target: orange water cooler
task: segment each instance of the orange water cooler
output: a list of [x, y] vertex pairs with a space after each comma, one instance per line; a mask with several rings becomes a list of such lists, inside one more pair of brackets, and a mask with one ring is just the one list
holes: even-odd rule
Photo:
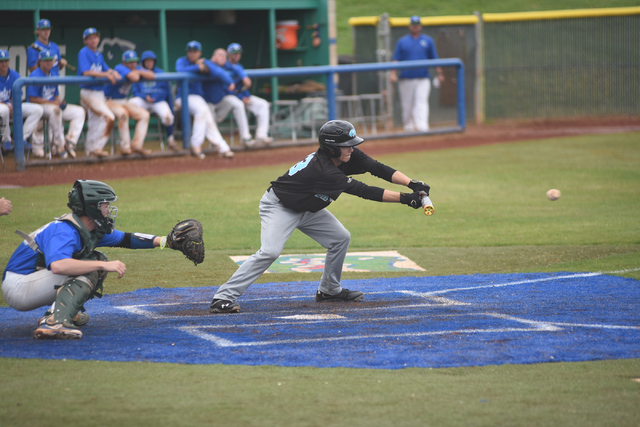
[[276, 48], [282, 50], [290, 50], [296, 48], [298, 44], [298, 31], [300, 27], [298, 21], [294, 20], [289, 20], [285, 21], [276, 21]]

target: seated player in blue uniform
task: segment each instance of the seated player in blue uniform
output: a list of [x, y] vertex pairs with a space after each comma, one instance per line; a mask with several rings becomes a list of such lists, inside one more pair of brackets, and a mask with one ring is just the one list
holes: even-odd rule
[[[174, 127], [174, 116], [172, 108], [173, 102], [172, 100], [171, 87], [168, 81], [145, 80], [134, 83], [132, 89], [133, 97], [128, 101], [152, 113], [156, 114], [161, 121], [167, 132], [167, 140], [169, 148], [175, 151], [180, 150], [175, 141], [173, 133]], [[143, 68], [152, 72], [156, 75], [164, 73], [164, 71], [156, 66], [157, 57], [153, 51], [147, 50], [142, 53], [140, 59]]]
[[[363, 292], [343, 289], [340, 282], [343, 264], [350, 242], [350, 233], [326, 208], [344, 192], [362, 198], [379, 202], [402, 203], [416, 209], [420, 208], [422, 197], [429, 194], [430, 187], [421, 181], [412, 180], [403, 173], [376, 161], [357, 148], [364, 140], [356, 135], [355, 127], [347, 121], [333, 120], [323, 125], [319, 133], [319, 149], [292, 167], [271, 184], [259, 203], [259, 210], [262, 221], [260, 250], [246, 260], [228, 281], [219, 287], [213, 298], [210, 308], [210, 313], [232, 313], [240, 311], [240, 306], [235, 302], [254, 281], [258, 279], [279, 256], [286, 242], [296, 228], [327, 249], [324, 271], [315, 297], [317, 302], [334, 301], [357, 301], [363, 299]], [[413, 193], [401, 193], [367, 185], [349, 176], [366, 172], [392, 183], [409, 187]]]
[[95, 248], [102, 247], [119, 247], [135, 249], [165, 248], [166, 237], [137, 233], [127, 233], [114, 229], [118, 209], [112, 204], [118, 199], [113, 189], [103, 182], [88, 180], [77, 180], [68, 196], [68, 206], [72, 212], [61, 216], [28, 235], [21, 233], [24, 240], [12, 255], [3, 274], [2, 292], [9, 306], [20, 311], [31, 311], [47, 305], [52, 306], [39, 321], [33, 337], [38, 339], [47, 338], [77, 339], [83, 336], [79, 328], [89, 322], [89, 315], [84, 312], [84, 303], [95, 296], [100, 297], [104, 280], [109, 272], [116, 273], [119, 279], [126, 273], [126, 264], [117, 260], [109, 261], [105, 255]]

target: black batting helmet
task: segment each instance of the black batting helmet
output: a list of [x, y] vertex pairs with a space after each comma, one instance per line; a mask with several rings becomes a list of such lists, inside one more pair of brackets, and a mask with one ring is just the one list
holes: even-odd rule
[[353, 147], [361, 144], [364, 140], [356, 135], [356, 131], [354, 127], [350, 122], [342, 120], [332, 120], [325, 123], [321, 128], [319, 132], [319, 145], [331, 158], [339, 158], [341, 155], [340, 147]]

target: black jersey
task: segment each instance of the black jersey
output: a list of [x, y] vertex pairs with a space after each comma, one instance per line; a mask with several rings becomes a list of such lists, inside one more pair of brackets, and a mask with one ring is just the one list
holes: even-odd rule
[[273, 190], [284, 206], [297, 212], [316, 212], [326, 207], [344, 192], [371, 200], [382, 201], [382, 196], [384, 189], [367, 185], [350, 177], [349, 175], [368, 173], [391, 182], [391, 177], [395, 170], [373, 159], [354, 146], [350, 160], [337, 166], [333, 163], [332, 159], [320, 149], [308, 155], [305, 159], [293, 166], [284, 174], [275, 181], [271, 182]]

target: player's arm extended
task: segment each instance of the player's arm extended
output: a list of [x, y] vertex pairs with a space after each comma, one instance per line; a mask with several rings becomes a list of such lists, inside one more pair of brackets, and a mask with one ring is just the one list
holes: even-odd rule
[[107, 69], [109, 70], [103, 71], [87, 70], [82, 73], [83, 76], [94, 77], [96, 78], [105, 77], [113, 84], [115, 84], [122, 78], [120, 74], [116, 71], [112, 69]]
[[118, 274], [118, 278], [122, 278], [126, 271], [126, 265], [120, 261], [104, 261], [78, 260], [71, 258], [67, 258], [52, 262], [49, 266], [51, 271], [55, 274], [71, 276], [77, 276], [98, 271], [114, 272]]
[[155, 74], [153, 71], [144, 69], [139, 69], [135, 70], [138, 71], [140, 77], [146, 80], [155, 80]]
[[150, 249], [161, 246], [162, 236], [157, 236], [148, 234], [138, 233], [125, 233], [122, 239], [118, 244], [108, 245], [108, 246], [125, 248], [130, 249]]

